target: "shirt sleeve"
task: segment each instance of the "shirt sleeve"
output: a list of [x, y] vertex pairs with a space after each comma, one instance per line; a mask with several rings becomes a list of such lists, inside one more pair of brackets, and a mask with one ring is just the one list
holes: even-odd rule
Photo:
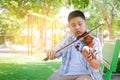
[[93, 43], [94, 41], [93, 52], [95, 49], [97, 54], [96, 55], [97, 60], [98, 60], [102, 63], [103, 62], [102, 51], [102, 46], [97, 38], [94, 38]]
[[[67, 45], [69, 42], [70, 36], [67, 37], [60, 42], [54, 49], [55, 52]], [[58, 58], [62, 56], [62, 54], [66, 52], [66, 49], [64, 49], [60, 51], [55, 54], [56, 57]]]

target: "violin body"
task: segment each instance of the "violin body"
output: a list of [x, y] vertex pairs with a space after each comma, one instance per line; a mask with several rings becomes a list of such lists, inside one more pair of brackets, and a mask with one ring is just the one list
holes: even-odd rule
[[92, 48], [94, 44], [93, 39], [94, 39], [93, 36], [89, 35], [87, 36], [82, 40], [86, 43], [86, 45], [91, 48]]

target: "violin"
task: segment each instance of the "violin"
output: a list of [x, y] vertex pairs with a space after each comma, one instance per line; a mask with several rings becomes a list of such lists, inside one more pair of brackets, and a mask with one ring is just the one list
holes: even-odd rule
[[[93, 41], [93, 37], [90, 35], [89, 34], [94, 30], [98, 28], [102, 25], [104, 24], [101, 24], [99, 25], [88, 32], [86, 32], [81, 35], [77, 37], [77, 39], [67, 45], [60, 49], [55, 52], [56, 53], [57, 53], [66, 48], [74, 43], [78, 41], [82, 41], [83, 40], [87, 45], [88, 46], [92, 48], [94, 44]], [[49, 58], [47, 55], [47, 57], [42, 60], [42, 61], [46, 61], [50, 59]]]
[[[91, 47], [92, 48], [94, 44], [93, 42], [93, 37], [91, 35], [86, 32], [85, 33], [83, 33], [82, 37], [84, 37], [83, 40], [84, 41], [88, 47]], [[87, 36], [84, 35], [88, 34]], [[79, 36], [77, 37], [79, 39]], [[85, 36], [85, 37], [84, 36]]]

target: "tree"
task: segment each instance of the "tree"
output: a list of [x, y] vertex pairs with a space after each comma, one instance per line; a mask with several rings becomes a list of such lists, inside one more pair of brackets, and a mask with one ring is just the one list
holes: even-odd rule
[[90, 2], [92, 3], [90, 4], [93, 9], [93, 13], [94, 11], [93, 15], [94, 13], [98, 19], [103, 19], [106, 23], [108, 27], [109, 33], [109, 39], [114, 39], [113, 34], [114, 36], [113, 28], [113, 24], [115, 27], [115, 24], [113, 22], [117, 19], [116, 15], [117, 17], [120, 13], [119, 12], [120, 7], [118, 6], [120, 6], [120, 2], [116, 0], [115, 1], [111, 0], [103, 0], [105, 1], [101, 0], [97, 0], [95, 1], [95, 0]]
[[[5, 35], [9, 32], [11, 33], [15, 31], [24, 27], [26, 26], [23, 26], [23, 23], [25, 23], [25, 20], [28, 13], [30, 11], [36, 12], [36, 13], [44, 15], [48, 17], [52, 17], [53, 18], [59, 11], [61, 6], [66, 6], [68, 7], [72, 5], [75, 7], [80, 8], [86, 7], [87, 4], [88, 6], [88, 1], [90, 0], [83, 1], [85, 0], [0, 0], [1, 6], [0, 8], [3, 9], [3, 7], [6, 11], [7, 12], [3, 12], [0, 16], [1, 18], [0, 23], [2, 30], [1, 28], [1, 32]], [[82, 5], [79, 5], [80, 4]], [[77, 6], [78, 5], [80, 6]]]
[[10, 37], [17, 35], [19, 35], [21, 27], [22, 25], [23, 27], [24, 23], [23, 25], [24, 21], [23, 19], [19, 20], [21, 19], [17, 19], [17, 17], [13, 15], [10, 15], [6, 13], [1, 13], [0, 16], [0, 26], [1, 24], [0, 28], [1, 26], [0, 31], [0, 35], [3, 36], [4, 36], [4, 43], [6, 43], [7, 39], [7, 37], [9, 37], [12, 36]]
[[[28, 11], [32, 11], [40, 14], [45, 15], [49, 17], [54, 17], [59, 11], [61, 6], [68, 6], [68, 7], [72, 5], [74, 5], [74, 7], [81, 8], [86, 7], [84, 6], [88, 5], [88, 1], [90, 0], [83, 1], [85, 0], [0, 0], [1, 6], [0, 8], [3, 9], [3, 7], [6, 11], [7, 12], [3, 13], [4, 15], [2, 16], [1, 14], [1, 17], [4, 17], [5, 14], [5, 17], [7, 17], [7, 19], [3, 18], [1, 18], [3, 22], [2, 24], [1, 22], [1, 26], [4, 26], [2, 27], [3, 29], [2, 30], [6, 30], [10, 28], [8, 27], [9, 25], [17, 23], [17, 20], [18, 21], [26, 17], [24, 16], [27, 16], [28, 12]], [[14, 21], [10, 21], [11, 18], [8, 17], [12, 16], [14, 19], [15, 17]], [[80, 3], [83, 5], [78, 6], [76, 6], [80, 4]], [[7, 26], [6, 29], [3, 28], [5, 26]], [[13, 29], [15, 27], [14, 25]], [[17, 24], [16, 27], [18, 26]], [[16, 22], [14, 22], [15, 20]], [[10, 23], [7, 23], [8, 22]]]
[[72, 5], [76, 8], [80, 8], [78, 9], [82, 8], [81, 9], [87, 6], [88, 6], [89, 0], [1, 0], [2, 7], [8, 9], [9, 13], [11, 13], [15, 15], [19, 18], [23, 18], [27, 13], [30, 9], [32, 11], [38, 13], [39, 13], [43, 15], [50, 16], [48, 17], [56, 15], [59, 11], [61, 6], [65, 6], [70, 7]]

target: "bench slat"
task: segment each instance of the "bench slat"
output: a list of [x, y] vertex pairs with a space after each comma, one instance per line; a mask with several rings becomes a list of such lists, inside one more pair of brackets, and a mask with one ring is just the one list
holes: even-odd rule
[[111, 66], [109, 65], [111, 65], [114, 52], [115, 44], [112, 42], [105, 42], [104, 44], [102, 54], [103, 52], [103, 63], [109, 70]]
[[102, 52], [103, 56], [103, 64], [108, 70], [106, 73], [105, 80], [111, 80], [111, 78], [112, 72], [116, 72], [117, 65], [119, 53], [120, 53], [120, 40], [116, 40], [116, 42], [108, 41], [110, 42], [105, 42], [103, 48]]

